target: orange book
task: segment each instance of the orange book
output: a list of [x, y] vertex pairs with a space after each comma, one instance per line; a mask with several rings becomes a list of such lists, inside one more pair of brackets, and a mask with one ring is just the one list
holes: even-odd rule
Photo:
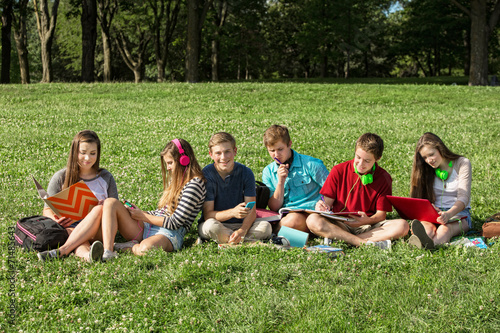
[[32, 175], [32, 177], [41, 199], [45, 201], [55, 214], [61, 217], [66, 217], [76, 221], [83, 219], [91, 210], [94, 207], [98, 204], [98, 200], [86, 184], [82, 181], [80, 181], [52, 196], [49, 196], [47, 192], [42, 187]]

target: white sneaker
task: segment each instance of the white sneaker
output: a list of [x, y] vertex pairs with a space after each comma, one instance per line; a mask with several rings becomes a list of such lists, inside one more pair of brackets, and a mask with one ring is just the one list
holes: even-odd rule
[[372, 241], [367, 241], [366, 244], [368, 245], [372, 245], [377, 247], [383, 250], [390, 250], [392, 245], [390, 240], [385, 240], [383, 241], [374, 242]]
[[109, 261], [110, 261], [118, 257], [118, 253], [106, 249], [105, 251], [104, 249], [104, 254], [102, 256], [102, 261], [106, 262]]
[[114, 250], [116, 251], [120, 251], [125, 250], [131, 248], [135, 245], [139, 243], [137, 240], [133, 240], [123, 243], [114, 243]]

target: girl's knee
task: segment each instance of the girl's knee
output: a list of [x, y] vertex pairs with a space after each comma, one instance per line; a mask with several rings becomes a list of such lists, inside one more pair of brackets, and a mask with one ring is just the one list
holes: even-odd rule
[[115, 198], [110, 197], [105, 199], [102, 205], [104, 209], [105, 208], [115, 207], [119, 204], [122, 204], [119, 200]]

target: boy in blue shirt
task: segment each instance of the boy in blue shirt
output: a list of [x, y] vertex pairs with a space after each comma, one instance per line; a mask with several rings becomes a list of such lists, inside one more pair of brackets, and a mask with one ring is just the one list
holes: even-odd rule
[[[309, 209], [313, 210], [317, 201], [321, 199], [320, 191], [328, 175], [328, 171], [322, 161], [316, 158], [309, 156], [300, 154], [291, 149], [292, 142], [289, 135], [288, 129], [284, 126], [276, 125], [272, 125], [265, 132], [263, 141], [273, 162], [264, 168], [262, 178], [264, 183], [269, 187], [271, 194], [268, 202], [269, 210], [278, 211], [281, 207], [300, 209]], [[280, 222], [280, 226], [285, 226], [304, 231], [308, 231], [305, 227], [308, 214], [302, 213], [288, 213]]]
[[209, 142], [209, 153], [214, 163], [207, 165], [202, 171], [207, 181], [206, 186], [207, 194], [202, 210], [202, 216], [199, 221], [198, 228], [200, 239], [211, 239], [219, 243], [239, 243], [245, 240], [257, 240], [268, 239], [271, 235], [271, 225], [267, 221], [256, 222], [256, 208], [245, 208], [246, 203], [256, 201], [256, 188], [254, 174], [247, 166], [233, 161], [237, 151], [235, 140], [229, 133], [220, 132], [213, 135]]

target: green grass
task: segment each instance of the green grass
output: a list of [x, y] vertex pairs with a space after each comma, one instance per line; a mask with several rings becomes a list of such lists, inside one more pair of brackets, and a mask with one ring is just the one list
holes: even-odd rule
[[[54, 172], [64, 167], [72, 137], [80, 130], [89, 128], [99, 133], [103, 146], [101, 164], [116, 177], [120, 196], [146, 209], [154, 209], [161, 191], [159, 152], [171, 138], [182, 137], [191, 143], [202, 167], [210, 162], [207, 144], [211, 135], [218, 131], [228, 131], [236, 137], [238, 149], [237, 160], [249, 166], [260, 180], [262, 169], [271, 161], [262, 143], [262, 134], [269, 125], [276, 123], [289, 126], [295, 150], [322, 159], [328, 168], [352, 157], [355, 139], [368, 130], [380, 134], [386, 145], [380, 164], [393, 176], [394, 195], [407, 196], [413, 152], [417, 140], [426, 131], [435, 132], [454, 151], [469, 158], [473, 165], [472, 212], [475, 228], [479, 230], [484, 219], [500, 210], [500, 142], [498, 88], [443, 85], [388, 84], [378, 81], [371, 84], [278, 83], [172, 84], [63, 84], [16, 86], [0, 86], [0, 194], [0, 217], [2, 260], [0, 275], [0, 331], [150, 331], [179, 331], [255, 332], [270, 331], [314, 332], [353, 331], [495, 332], [500, 330], [500, 247], [498, 243], [486, 250], [443, 247], [434, 252], [415, 250], [400, 240], [389, 253], [369, 248], [356, 249], [344, 246], [347, 256], [334, 260], [322, 255], [306, 253], [299, 249], [284, 252], [266, 246], [248, 247], [219, 251], [214, 243], [193, 246], [197, 228], [188, 233], [185, 247], [177, 253], [152, 252], [143, 258], [125, 254], [113, 263], [91, 265], [72, 257], [59, 261], [41, 264], [33, 253], [16, 252], [16, 297], [9, 296], [8, 227], [21, 217], [40, 213], [43, 205], [30, 178], [31, 173], [46, 187]], [[10, 301], [15, 301], [16, 315], [14, 326], [7, 321]]]

